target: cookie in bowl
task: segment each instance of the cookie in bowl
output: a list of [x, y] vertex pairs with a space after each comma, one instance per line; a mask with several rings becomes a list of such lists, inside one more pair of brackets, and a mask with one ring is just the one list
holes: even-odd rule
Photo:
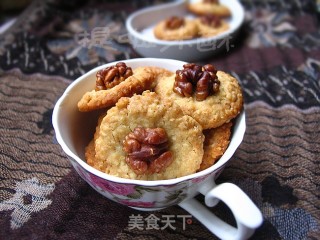
[[156, 80], [159, 76], [171, 74], [172, 73], [162, 68], [154, 67], [139, 67], [135, 69], [132, 69], [123, 62], [118, 62], [117, 64], [100, 70], [96, 73], [96, 84], [94, 89], [85, 93], [79, 101], [78, 106], [79, 111], [84, 112], [107, 108], [114, 106], [121, 97], [129, 97], [135, 94], [141, 94], [145, 90], [151, 89], [155, 86]]
[[177, 70], [175, 75], [163, 78], [157, 85], [155, 88], [155, 92], [165, 99], [167, 98], [173, 101], [179, 105], [184, 113], [192, 117], [198, 121], [204, 129], [216, 128], [236, 117], [242, 109], [243, 105], [243, 97], [241, 88], [237, 80], [229, 74], [222, 71], [217, 71], [213, 65], [209, 64], [202, 66], [193, 63], [183, 64], [183, 69]]
[[[144, 180], [161, 180], [177, 178], [195, 173], [199, 169], [203, 156], [203, 147], [204, 137], [201, 125], [191, 117], [184, 114], [179, 106], [171, 101], [162, 99], [154, 92], [146, 91], [141, 95], [135, 95], [129, 98], [125, 97], [121, 98], [113, 108], [109, 109], [107, 113], [100, 123], [98, 136], [95, 140], [94, 145], [95, 155], [91, 164], [94, 167], [105, 173], [122, 178]], [[92, 158], [92, 145], [87, 148], [88, 153]]]
[[221, 157], [225, 152], [228, 146], [229, 146], [232, 130], [233, 123], [232, 122], [225, 123], [219, 127], [210, 129], [204, 130], [205, 139], [204, 144], [204, 155], [200, 167], [198, 171], [201, 171], [206, 169], [210, 167], [216, 163]]
[[99, 136], [101, 123], [106, 114], [106, 113], [107, 112], [103, 113], [99, 116], [93, 139], [89, 142], [89, 143], [85, 148], [85, 156], [86, 162], [90, 165], [95, 167], [96, 169], [101, 171], [101, 170], [105, 169], [106, 166], [104, 165], [98, 165], [96, 161], [95, 154], [96, 154], [95, 149], [95, 142], [98, 138]]
[[172, 16], [160, 22], [155, 26], [154, 30], [154, 34], [157, 39], [172, 41], [175, 40], [183, 40], [192, 39], [196, 37], [197, 37], [198, 31], [196, 23], [193, 20], [182, 17], [176, 16]]

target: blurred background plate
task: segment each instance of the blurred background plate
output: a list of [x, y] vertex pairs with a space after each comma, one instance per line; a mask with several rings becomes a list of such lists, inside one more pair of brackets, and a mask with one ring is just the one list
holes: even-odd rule
[[244, 20], [245, 15], [243, 6], [241, 4], [238, 0], [220, 0], [220, 3], [228, 7], [231, 11], [231, 17], [227, 19], [230, 26], [229, 30], [222, 33], [216, 36], [207, 38], [198, 38], [190, 40], [172, 41], [158, 40], [153, 33], [153, 29], [157, 23], [171, 16], [185, 16], [189, 18], [195, 17], [187, 10], [187, 4], [199, 0], [192, 0], [188, 1], [184, 0], [178, 0], [174, 2], [146, 8], [136, 11], [129, 16], [126, 21], [126, 26], [129, 36], [130, 42], [136, 52], [145, 57], [153, 57], [174, 59], [186, 61], [197, 61], [213, 55], [222, 50], [228, 49], [230, 42], [235, 40], [236, 35]]

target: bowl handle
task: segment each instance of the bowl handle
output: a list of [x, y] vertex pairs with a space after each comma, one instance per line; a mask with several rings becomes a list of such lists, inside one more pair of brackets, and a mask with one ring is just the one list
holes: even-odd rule
[[203, 205], [193, 198], [184, 201], [179, 204], [179, 206], [186, 210], [196, 218], [215, 235], [221, 239], [235, 240], [236, 239], [248, 239], [262, 223], [263, 219], [261, 212], [248, 196], [237, 186], [231, 183], [224, 183], [222, 184], [213, 186], [210, 190], [205, 192], [200, 190], [201, 193], [205, 195], [205, 204], [209, 207], [213, 207], [221, 200], [229, 207], [233, 214], [237, 224], [237, 228], [231, 226], [219, 218]]

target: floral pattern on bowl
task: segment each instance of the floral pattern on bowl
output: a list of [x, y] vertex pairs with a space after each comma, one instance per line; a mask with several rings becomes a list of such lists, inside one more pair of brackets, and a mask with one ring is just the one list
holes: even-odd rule
[[180, 182], [179, 184], [175, 184], [151, 186], [145, 186], [127, 183], [128, 184], [112, 182], [89, 172], [85, 170], [76, 162], [72, 160], [72, 165], [81, 177], [83, 179], [93, 188], [99, 193], [116, 202], [134, 208], [141, 208], [146, 209], [155, 208], [157, 209], [178, 204], [191, 195], [196, 195], [200, 187], [205, 181], [209, 180], [213, 181], [219, 175], [223, 168], [218, 169], [212, 173]]

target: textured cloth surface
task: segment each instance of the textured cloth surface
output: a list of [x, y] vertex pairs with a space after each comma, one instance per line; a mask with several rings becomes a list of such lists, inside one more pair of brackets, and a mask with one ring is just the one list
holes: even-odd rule
[[[154, 212], [140, 212], [115, 203], [100, 195], [78, 176], [55, 140], [51, 120], [54, 104], [69, 84], [75, 79], [92, 68], [111, 61], [140, 57], [128, 43], [124, 23], [128, 14], [143, 7], [166, 2], [157, 0], [129, 1], [70, 1], [50, 0], [46, 1], [34, 1], [9, 29], [0, 36], [0, 239], [217, 239], [193, 217], [185, 226], [180, 216], [189, 214], [177, 206]], [[212, 63], [219, 69], [229, 72], [239, 80], [243, 88], [247, 121], [247, 130], [243, 141], [230, 162], [218, 179], [217, 183], [230, 182], [237, 184], [255, 203], [263, 214], [264, 222], [251, 239], [319, 239], [320, 233], [319, 168], [320, 158], [320, 32], [319, 15], [315, 1], [283, 1], [264, 1], [242, 0], [246, 13], [245, 22], [239, 34], [230, 44], [230, 48], [199, 63]], [[173, 217], [173, 228], [167, 227], [162, 230], [130, 227], [130, 219], [139, 215], [144, 219], [154, 215], [160, 219], [168, 215]], [[232, 224], [234, 220], [226, 206], [220, 203], [210, 211]], [[104, 31], [108, 28], [107, 39], [100, 38], [96, 31]], [[203, 202], [203, 196], [197, 196], [198, 200]]]

